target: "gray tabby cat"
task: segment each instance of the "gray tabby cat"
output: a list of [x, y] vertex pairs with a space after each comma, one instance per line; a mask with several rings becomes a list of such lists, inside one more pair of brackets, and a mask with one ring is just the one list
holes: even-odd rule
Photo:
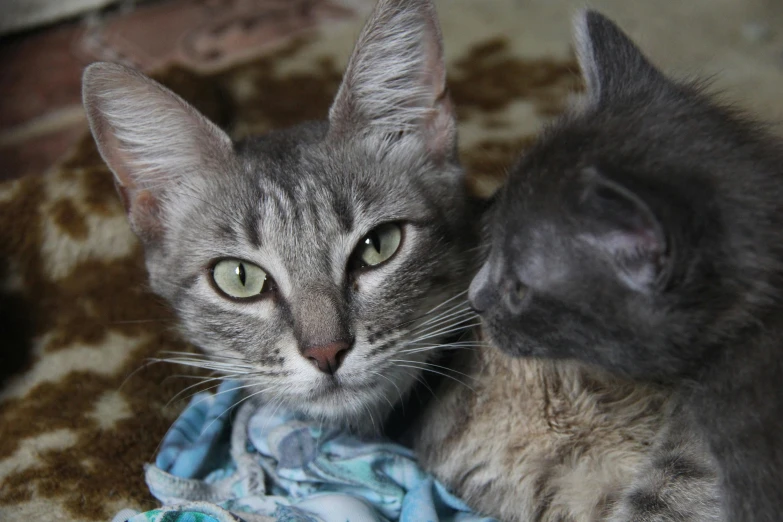
[[[84, 101], [100, 152], [115, 175], [132, 226], [143, 242], [152, 288], [171, 303], [188, 338], [207, 353], [203, 365], [246, 381], [249, 392], [264, 395], [323, 421], [364, 430], [375, 429], [406, 396], [425, 369], [458, 375], [432, 362], [447, 337], [476, 321], [462, 297], [477, 263], [472, 258], [477, 241], [477, 207], [468, 200], [457, 158], [454, 111], [446, 91], [440, 32], [430, 0], [381, 0], [362, 32], [326, 122], [309, 123], [236, 143], [173, 93], [136, 72], [111, 64], [92, 65], [84, 75]], [[510, 361], [492, 349], [465, 350], [461, 369], [471, 388], [450, 380], [424, 416], [415, 439], [425, 464], [476, 508], [507, 520], [593, 520], [607, 513], [623, 488], [643, 465], [667, 403], [666, 391], [625, 382], [580, 365]]]
[[[678, 391], [668, 430], [661, 434], [645, 480], [629, 489], [621, 520], [658, 519], [641, 515], [662, 506], [651, 493], [657, 474], [671, 471], [695, 485], [717, 468], [721, 513], [730, 521], [771, 521], [783, 518], [783, 158], [783, 141], [735, 110], [714, 103], [697, 84], [668, 80], [611, 21], [592, 11], [581, 16], [577, 25], [578, 54], [589, 88], [586, 103], [550, 128], [512, 171], [492, 222], [490, 256], [470, 287], [470, 299], [485, 321], [486, 331], [496, 345], [512, 355], [552, 359], [578, 359], [639, 380], [671, 383]], [[704, 518], [717, 516], [715, 509], [705, 509]], [[697, 489], [681, 497], [687, 502]]]
[[135, 71], [105, 62], [92, 65], [84, 73], [82, 97], [100, 153], [113, 172], [133, 229], [143, 242], [151, 287], [175, 308], [185, 335], [210, 356], [203, 365], [248, 382], [250, 392], [264, 395], [323, 421], [376, 430], [398, 401], [406, 396], [435, 353], [421, 347], [438, 344], [471, 314], [463, 297], [476, 266], [469, 254], [476, 243], [475, 218], [457, 158], [454, 110], [446, 91], [440, 32], [434, 9], [429, 0], [381, 0], [361, 33], [326, 122], [313, 122], [236, 142], [175, 94]]

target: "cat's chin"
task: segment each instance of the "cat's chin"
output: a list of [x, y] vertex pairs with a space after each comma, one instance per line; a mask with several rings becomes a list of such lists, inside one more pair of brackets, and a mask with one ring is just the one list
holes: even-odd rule
[[[381, 432], [385, 420], [391, 412], [395, 401], [390, 398], [389, 391], [379, 386], [354, 386], [342, 384], [330, 380], [304, 394], [292, 394], [284, 399], [287, 406], [325, 425], [329, 426], [349, 429], [354, 432], [362, 434], [376, 434]], [[398, 397], [395, 389], [394, 398]]]
[[385, 420], [391, 411], [389, 404], [384, 401], [369, 400], [337, 391], [328, 396], [304, 402], [300, 399], [291, 398], [291, 405], [305, 415], [327, 426], [345, 428], [357, 433], [368, 434], [380, 433]]

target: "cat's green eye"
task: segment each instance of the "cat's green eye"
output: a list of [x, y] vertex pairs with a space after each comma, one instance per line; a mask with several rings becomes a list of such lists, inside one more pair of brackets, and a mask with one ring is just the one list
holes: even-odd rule
[[212, 270], [212, 278], [217, 288], [231, 298], [240, 299], [246, 299], [256, 297], [271, 289], [273, 283], [266, 272], [256, 265], [237, 259], [225, 259], [216, 263]]
[[358, 244], [354, 254], [356, 264], [361, 268], [377, 266], [392, 257], [399, 248], [402, 237], [402, 231], [399, 225], [394, 223], [387, 223], [377, 227], [369, 232]]
[[517, 298], [520, 301], [524, 299], [528, 292], [528, 286], [522, 283], [518, 282], [515, 289], [516, 290]]

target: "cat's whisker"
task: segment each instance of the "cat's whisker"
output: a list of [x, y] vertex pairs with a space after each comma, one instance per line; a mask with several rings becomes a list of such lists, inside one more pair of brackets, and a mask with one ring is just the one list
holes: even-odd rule
[[233, 363], [229, 363], [217, 361], [186, 357], [178, 358], [153, 358], [152, 361], [165, 362], [209, 370], [229, 372], [240, 374], [248, 374], [256, 369], [252, 366]]
[[449, 371], [462, 376], [468, 379], [473, 380], [478, 380], [474, 377], [466, 374], [462, 372], [446, 366], [436, 364], [429, 362], [412, 360], [408, 359], [394, 359], [391, 361], [410, 363], [421, 365], [425, 367], [431, 367], [438, 368], [444, 371]]
[[105, 324], [111, 325], [128, 324], [154, 323], [157, 322], [169, 322], [164, 319], [139, 319], [137, 320], [125, 320], [111, 321]]
[[[202, 433], [208, 431], [212, 424], [213, 424], [227, 413], [232, 410], [239, 407], [242, 403], [252, 398], [273, 388], [275, 386], [271, 386], [266, 388], [250, 394], [236, 402], [227, 408], [213, 419], [202, 431]], [[237, 387], [221, 392], [214, 394], [214, 396], [220, 395], [222, 393], [226, 393], [237, 390], [253, 386], [257, 386], [259, 384], [246, 385], [248, 386]]]
[[[217, 389], [223, 383], [219, 381], [219, 383], [208, 386], [202, 389], [197, 390], [191, 393], [186, 396], [181, 397], [181, 401], [187, 401], [191, 400], [199, 394], [204, 393]], [[165, 405], [168, 406], [174, 402], [174, 399], [172, 399]]]
[[472, 391], [475, 392], [475, 389], [466, 383], [455, 377], [438, 371], [430, 368], [415, 366], [406, 364], [398, 363], [397, 365], [401, 367], [406, 367], [415, 369], [421, 371], [428, 371], [432, 373], [438, 374], [451, 379], [465, 386]]
[[438, 318], [439, 319], [435, 321], [429, 321], [416, 327], [413, 331], [424, 331], [430, 329], [435, 328], [439, 325], [443, 324], [454, 318], [459, 317], [466, 315], [474, 315], [475, 313], [470, 310], [464, 309], [460, 309]]
[[436, 315], [423, 322], [420, 326], [424, 326], [436, 321], [443, 317], [444, 315], [446, 316], [452, 312], [459, 309], [463, 307], [467, 310], [467, 301], [462, 301], [442, 311]]
[[196, 379], [201, 380], [211, 378], [221, 372], [213, 371], [206, 375], [207, 376], [195, 374], [174, 374], [166, 376], [161, 382], [165, 383], [172, 379]]
[[485, 345], [484, 343], [477, 341], [460, 341], [441, 343], [436, 343], [431, 341], [425, 343], [423, 340], [422, 342], [412, 343], [408, 343], [409, 345], [425, 347], [432, 346], [457, 347], [480, 347]]
[[280, 408], [284, 403], [284, 397], [283, 393], [276, 394], [278, 395], [273, 395], [268, 402], [271, 404], [276, 403], [271, 414], [272, 415], [267, 415], [263, 425], [262, 426], [262, 431], [265, 431], [268, 425], [269, 421], [273, 419]]
[[462, 324], [466, 321], [475, 320], [471, 317], [458, 322], [442, 329], [417, 338], [410, 341], [408, 344], [415, 343], [428, 339], [441, 336], [444, 336], [452, 333], [474, 328], [481, 325], [481, 321], [476, 321], [472, 323]]
[[411, 372], [403, 369], [402, 371], [406, 372], [406, 374], [411, 375], [416, 381], [424, 386], [432, 395], [434, 399], [439, 401], [440, 397], [436, 394], [432, 388], [426, 381], [421, 374], [421, 370], [417, 370], [416, 372]]
[[477, 348], [485, 345], [481, 344], [483, 343], [472, 341], [440, 342], [434, 340], [428, 340], [424, 341], [406, 343], [409, 348], [413, 350], [421, 348], [443, 347], [444, 348]]
[[147, 360], [138, 368], [132, 371], [121, 383], [118, 387], [117, 391], [120, 391], [125, 384], [134, 376], [141, 371], [153, 365], [164, 361], [154, 360]]
[[398, 353], [405, 354], [413, 354], [420, 353], [437, 350], [439, 351], [456, 350], [474, 350], [480, 346], [455, 346], [447, 343], [445, 344], [432, 344], [419, 347], [411, 349], [402, 350]]
[[[199, 382], [188, 386], [176, 393], [167, 403], [164, 407], [167, 407], [177, 400], [177, 398], [187, 392], [187, 391], [199, 386], [210, 382], [221, 381], [221, 382], [229, 379], [233, 379], [241, 376], [241, 374], [230, 374], [228, 375], [224, 375], [203, 379]], [[198, 390], [196, 393], [204, 392], [217, 386], [211, 386], [202, 390]]]
[[468, 290], [464, 290], [459, 292], [450, 298], [444, 301], [427, 311], [425, 315], [432, 313], [456, 299], [467, 294]]
[[454, 321], [466, 318], [472, 318], [476, 316], [476, 314], [469, 310], [464, 310], [462, 311], [455, 312], [445, 317], [440, 321], [424, 328], [419, 328], [411, 330], [411, 334], [422, 334], [444, 326], [444, 325]]
[[[191, 407], [196, 406], [200, 404], [204, 401], [222, 394], [231, 392], [235, 390], [240, 389], [246, 388], [252, 386], [256, 386], [259, 384], [252, 384], [246, 386], [234, 387], [228, 390], [211, 394], [194, 403]], [[160, 448], [163, 442], [170, 432], [176, 427], [178, 427], [175, 422], [166, 432], [154, 450], [153, 455], [157, 455]], [[215, 418], [216, 420], [224, 415], [228, 411], [232, 408], [230, 407]], [[200, 434], [204, 434], [212, 424], [211, 422], [210, 425], [200, 431]]]
[[450, 317], [448, 317], [436, 323], [430, 325], [424, 328], [413, 328], [408, 331], [409, 335], [416, 336], [424, 335], [440, 329], [449, 327], [449, 326], [474, 317], [472, 314], [460, 313]]
[[[456, 295], [437, 305], [428, 311], [406, 321], [397, 324], [389, 328], [375, 332], [378, 334], [386, 333], [392, 330], [400, 329], [404, 327], [426, 318], [437, 310], [442, 306], [467, 293], [467, 291], [462, 291]], [[464, 302], [449, 308], [451, 310], [467, 302], [467, 301]], [[429, 319], [435, 320], [437, 316], [435, 316]], [[440, 313], [445, 313], [449, 310], [445, 310]]]
[[366, 411], [369, 417], [373, 427], [373, 433], [376, 434], [378, 433], [378, 429], [376, 425], [373, 417], [372, 412], [368, 405], [364, 402], [359, 401], [359, 403], [362, 408]]
[[[404, 415], [405, 409], [404, 401], [402, 395], [402, 394], [400, 389], [395, 382], [388, 377], [382, 374], [381, 372], [373, 370], [368, 370], [371, 374], [385, 379], [394, 386], [397, 391], [400, 401]], [[384, 395], [383, 397], [389, 405], [392, 410], [394, 406], [388, 398]]]
[[204, 353], [194, 352], [174, 351], [164, 350], [160, 352], [162, 354], [195, 358], [201, 358], [207, 360], [214, 360], [218, 359], [227, 360], [236, 360], [246, 362], [246, 358], [234, 356], [219, 355], [219, 353]]

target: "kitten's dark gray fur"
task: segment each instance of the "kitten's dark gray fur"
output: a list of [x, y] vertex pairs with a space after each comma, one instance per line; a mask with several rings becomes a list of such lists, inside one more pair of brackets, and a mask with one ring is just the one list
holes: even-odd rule
[[[457, 327], [454, 315], [436, 315], [452, 305], [467, 311], [466, 299], [455, 300], [431, 313], [434, 307], [464, 293], [475, 265], [470, 259], [475, 240], [473, 215], [457, 157], [454, 111], [446, 91], [440, 29], [430, 0], [380, 0], [359, 37], [327, 121], [309, 123], [236, 142], [180, 98], [147, 77], [117, 64], [94, 64], [84, 74], [84, 102], [99, 151], [115, 175], [133, 229], [143, 241], [151, 287], [175, 308], [186, 336], [211, 356], [204, 364], [250, 383], [250, 390], [327, 422], [378, 429], [397, 399], [403, 400], [437, 351], [421, 349], [420, 341], [433, 347], [442, 341], [448, 326]], [[226, 298], [212, 283], [212, 268], [223, 258], [236, 258], [263, 268], [275, 283], [263, 298], [240, 300]], [[373, 229], [385, 223], [398, 223], [403, 233], [399, 250], [385, 262], [365, 269], [355, 266], [356, 251]], [[327, 373], [308, 355], [338, 344], [350, 348]]]
[[[488, 260], [471, 285], [470, 299], [485, 319], [486, 330], [497, 346], [514, 355], [553, 358], [577, 358], [632, 377], [673, 383], [679, 389], [680, 405], [668, 440], [662, 440], [651, 469], [674, 469], [680, 477], [700, 479], [715, 461], [720, 474], [723, 516], [730, 521], [773, 521], [783, 517], [783, 217], [783, 147], [780, 140], [733, 109], [710, 101], [698, 84], [673, 81], [657, 70], [613, 23], [594, 11], [582, 14], [577, 21], [577, 48], [588, 89], [586, 101], [548, 129], [514, 168], [498, 202], [491, 230], [491, 249]], [[656, 519], [645, 515], [662, 503], [639, 485], [629, 494], [637, 513], [628, 520]], [[699, 451], [682, 453], [683, 444], [698, 445], [703, 438], [710, 452], [699, 459]]]

